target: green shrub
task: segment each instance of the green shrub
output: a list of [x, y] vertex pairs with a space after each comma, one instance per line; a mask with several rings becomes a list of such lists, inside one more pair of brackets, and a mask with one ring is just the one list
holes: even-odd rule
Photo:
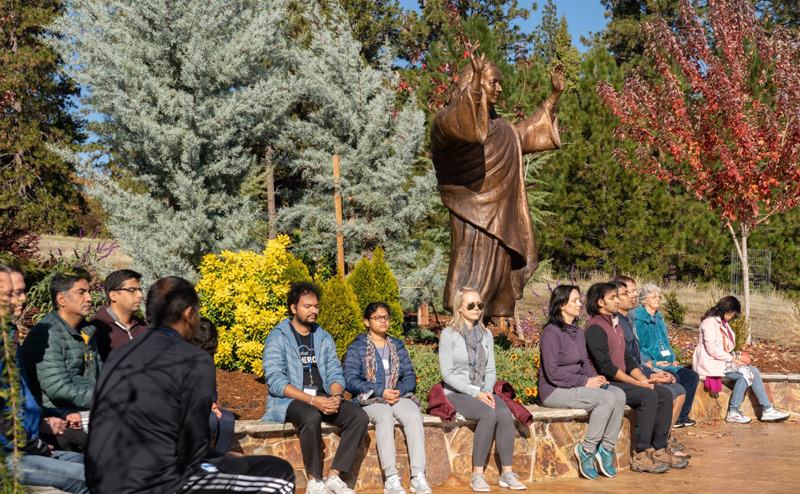
[[397, 281], [385, 261], [383, 248], [377, 247], [373, 253], [372, 261], [365, 258], [358, 262], [346, 280], [356, 295], [361, 314], [370, 302], [385, 302], [390, 308], [391, 323], [389, 333], [394, 336], [399, 337], [403, 332], [403, 311], [399, 299], [399, 289]]
[[357, 297], [348, 283], [344, 281], [343, 277], [337, 274], [330, 278], [322, 287], [323, 294], [320, 302], [318, 324], [334, 338], [339, 358], [342, 358], [346, 351], [347, 347], [355, 336], [366, 330], [363, 321], [362, 313], [359, 309]]
[[414, 395], [422, 401], [423, 410], [427, 410], [427, 397], [430, 390], [434, 385], [442, 380], [439, 364], [438, 355], [434, 350], [434, 346], [411, 344], [407, 344], [406, 347], [409, 353], [417, 378], [417, 388]]
[[677, 295], [673, 290], [664, 294], [664, 316], [666, 321], [677, 327], [681, 327], [684, 324], [687, 307], [678, 301]]
[[750, 320], [741, 316], [731, 321], [730, 320], [730, 325], [735, 335], [736, 339], [734, 350], [739, 351], [741, 350], [746, 342], [750, 332]]

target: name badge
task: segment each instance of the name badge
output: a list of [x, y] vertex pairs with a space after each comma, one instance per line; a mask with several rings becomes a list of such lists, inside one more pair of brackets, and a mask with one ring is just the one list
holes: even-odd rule
[[389, 360], [382, 360], [383, 364], [383, 366], [384, 370], [388, 370], [390, 365], [390, 364]]
[[311, 396], [316, 396], [317, 394], [317, 388], [315, 387], [304, 387], [303, 392]]
[[661, 353], [662, 356], [666, 357], [670, 356], [670, 351], [666, 349], [664, 350], [662, 350]]

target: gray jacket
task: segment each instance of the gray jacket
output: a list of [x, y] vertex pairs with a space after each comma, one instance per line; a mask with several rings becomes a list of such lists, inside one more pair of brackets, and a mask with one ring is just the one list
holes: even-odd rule
[[485, 371], [483, 387], [479, 388], [470, 383], [470, 366], [465, 339], [454, 328], [447, 326], [440, 335], [439, 346], [439, 361], [442, 377], [445, 384], [444, 388], [446, 393], [458, 392], [475, 397], [482, 391], [492, 392], [496, 381], [496, 373], [493, 336], [491, 332], [487, 330], [481, 342], [484, 348], [487, 358], [487, 363]]

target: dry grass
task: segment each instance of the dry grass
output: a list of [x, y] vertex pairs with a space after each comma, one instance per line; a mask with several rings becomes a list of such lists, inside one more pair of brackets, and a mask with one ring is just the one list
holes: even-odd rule
[[[92, 239], [88, 237], [81, 238], [65, 236], [51, 235], [43, 235], [40, 240], [38, 245], [39, 251], [39, 257], [43, 259], [48, 259], [51, 253], [58, 255], [59, 248], [66, 255], [74, 250], [83, 251], [89, 246], [94, 246], [101, 242], [111, 243], [113, 240], [105, 239]], [[128, 268], [132, 262], [132, 259], [120, 249], [116, 249], [106, 258], [101, 261], [99, 268], [102, 273], [106, 273], [114, 270]]]
[[[761, 293], [751, 293], [751, 310], [752, 332], [754, 338], [767, 340], [784, 345], [797, 345], [800, 340], [800, 301], [794, 301], [782, 293], [774, 291], [769, 297]], [[674, 291], [680, 303], [687, 307], [684, 328], [696, 330], [705, 311], [717, 300], [730, 293], [729, 287], [712, 283], [706, 286], [702, 286], [692, 283], [677, 283], [663, 284], [658, 280], [638, 277], [637, 281], [639, 288], [646, 283], [652, 283], [661, 287], [663, 292]], [[546, 304], [549, 297], [548, 283], [552, 287], [560, 279], [545, 271], [538, 279], [533, 279], [528, 285], [525, 296], [521, 303], [521, 312], [534, 311]], [[609, 277], [598, 273], [575, 273], [575, 282], [585, 291], [591, 284], [602, 281], [607, 281]], [[562, 278], [562, 283], [570, 280]], [[535, 297], [534, 292], [540, 296]]]

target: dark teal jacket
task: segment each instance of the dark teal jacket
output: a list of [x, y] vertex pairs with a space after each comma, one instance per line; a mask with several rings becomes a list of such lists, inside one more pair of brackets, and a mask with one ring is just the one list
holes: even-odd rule
[[33, 394], [43, 408], [67, 413], [76, 411], [87, 410], [91, 407], [94, 388], [102, 366], [94, 337], [95, 327], [85, 322], [75, 330], [54, 311], [45, 316], [31, 331], [22, 344], [21, 361]]

